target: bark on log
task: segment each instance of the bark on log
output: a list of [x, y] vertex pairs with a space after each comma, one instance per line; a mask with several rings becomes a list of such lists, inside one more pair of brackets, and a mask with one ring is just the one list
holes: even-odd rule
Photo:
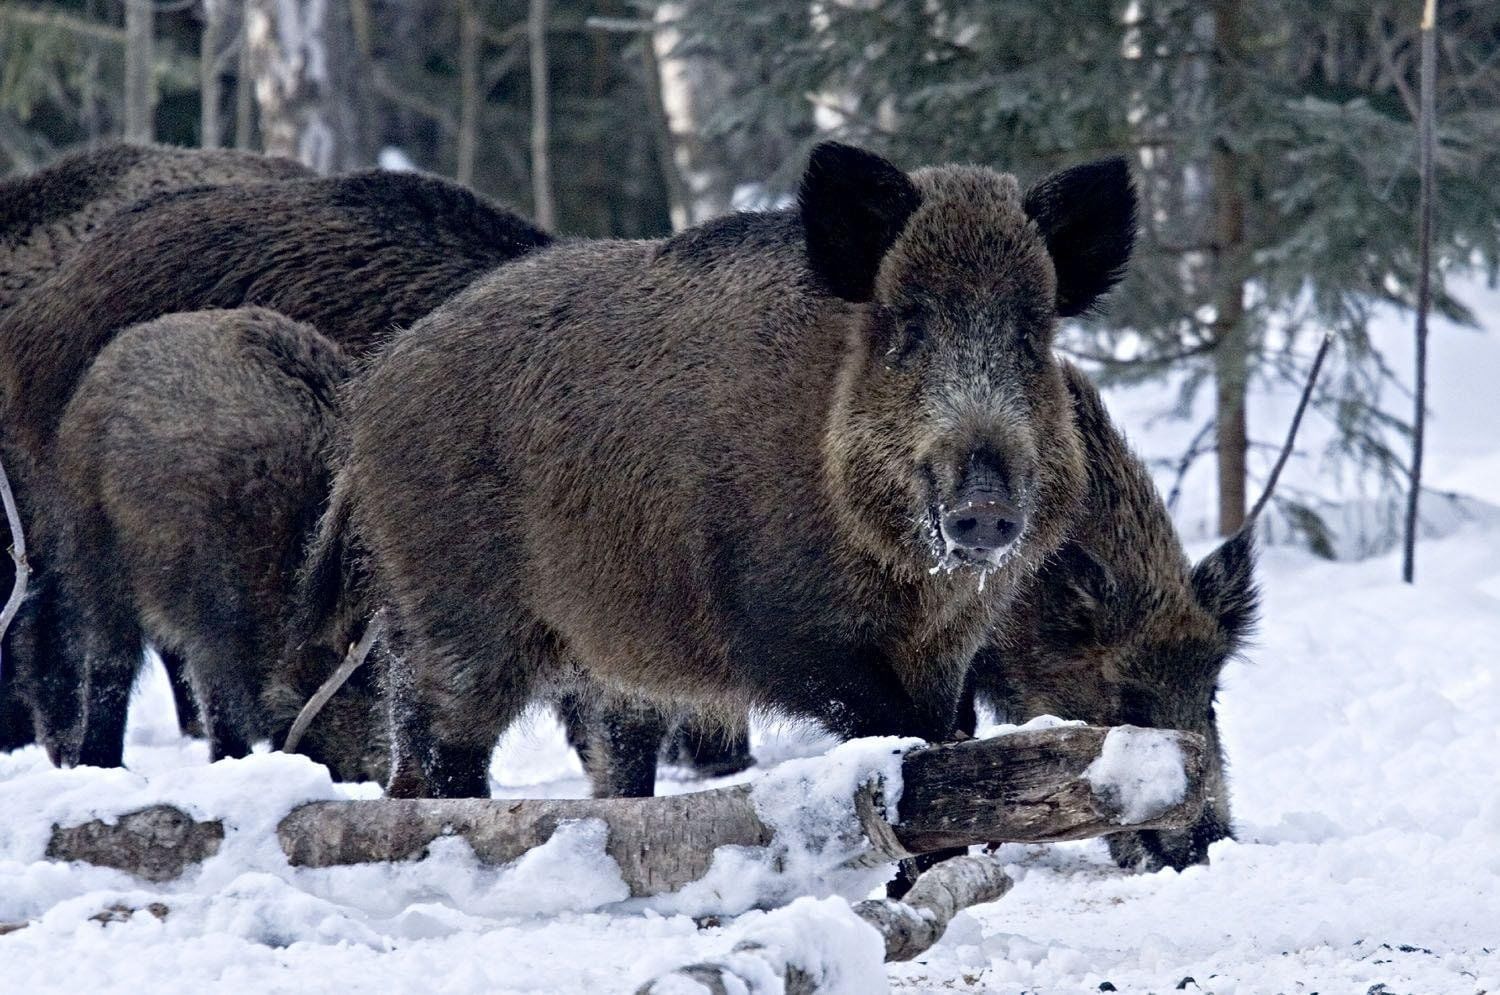
[[154, 882], [164, 882], [178, 877], [183, 871], [217, 853], [224, 838], [224, 828], [218, 821], [197, 822], [176, 807], [157, 805], [121, 816], [112, 824], [97, 820], [78, 826], [54, 829], [46, 854], [50, 858], [84, 862], [122, 870]]
[[[883, 935], [886, 962], [911, 960], [928, 950], [942, 937], [955, 914], [973, 906], [999, 900], [1014, 884], [995, 858], [969, 855], [946, 861], [922, 874], [904, 900], [882, 899], [864, 901], [854, 906], [853, 912]], [[704, 962], [683, 966], [637, 988], [637, 995], [660, 995], [687, 990], [688, 982], [699, 985], [711, 995], [729, 995], [731, 991], [754, 990], [755, 977], [763, 976], [766, 969], [782, 980], [787, 995], [813, 995], [819, 980], [797, 965], [787, 963], [778, 953], [750, 938], [735, 946], [732, 956], [720, 962]], [[746, 972], [739, 966], [752, 957], [758, 970]]]
[[[466, 840], [484, 864], [505, 864], [547, 841], [562, 821], [599, 818], [609, 829], [607, 848], [634, 896], [672, 892], [704, 876], [718, 846], [769, 846], [774, 833], [756, 811], [749, 784], [677, 796], [629, 799], [540, 799], [395, 800], [313, 802], [295, 809], [278, 826], [279, 843], [293, 865], [317, 867], [419, 858], [433, 840], [456, 835]], [[879, 817], [878, 784], [864, 787], [854, 804], [870, 848], [851, 862], [869, 864], [952, 847], [995, 842], [1052, 842], [1127, 830], [1183, 828], [1194, 823], [1202, 809], [1203, 738], [1188, 733], [1163, 732], [1183, 755], [1187, 787], [1182, 799], [1139, 821], [1122, 820], [1116, 799], [1097, 793], [1084, 773], [1099, 754], [1109, 729], [1086, 727], [1063, 727], [915, 749], [904, 757], [899, 819], [893, 826]], [[143, 873], [172, 875], [162, 860], [177, 861], [191, 849], [181, 845], [165, 858], [154, 853], [157, 822], [135, 818], [159, 810], [149, 809], [116, 821], [55, 830], [48, 856], [83, 860]], [[219, 823], [203, 823], [206, 832], [223, 838]], [[849, 827], [828, 827], [831, 835]]]

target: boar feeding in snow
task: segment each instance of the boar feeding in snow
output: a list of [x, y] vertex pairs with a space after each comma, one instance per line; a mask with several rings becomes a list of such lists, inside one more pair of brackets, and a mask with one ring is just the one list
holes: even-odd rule
[[1081, 371], [1063, 365], [1088, 474], [1081, 512], [1066, 541], [1021, 587], [1009, 610], [999, 616], [994, 638], [975, 658], [974, 675], [978, 696], [1010, 722], [1047, 714], [1104, 726], [1128, 725], [1184, 730], [1204, 736], [1208, 745], [1203, 818], [1188, 830], [1121, 833], [1108, 837], [1111, 852], [1121, 864], [1179, 868], [1206, 860], [1208, 845], [1231, 834], [1229, 793], [1214, 706], [1223, 665], [1244, 645], [1258, 611], [1252, 531], [1243, 530], [1195, 565], [1190, 563], [1150, 473], [1113, 425], [1097, 391]]

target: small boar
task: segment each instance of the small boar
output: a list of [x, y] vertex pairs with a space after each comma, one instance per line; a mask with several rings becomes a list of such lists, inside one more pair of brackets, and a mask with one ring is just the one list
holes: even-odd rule
[[[119, 210], [153, 194], [190, 187], [307, 178], [313, 173], [293, 160], [230, 150], [205, 150], [113, 143], [91, 150], [71, 154], [32, 174], [0, 180], [0, 316], [65, 264], [98, 227]], [[34, 741], [30, 708], [13, 692], [9, 667], [0, 672], [0, 752], [17, 748]], [[164, 657], [184, 726], [192, 727], [191, 700], [180, 680], [174, 657]], [[0, 600], [10, 593], [14, 580], [13, 563], [0, 556]], [[4, 422], [0, 419], [0, 452], [4, 452]]]
[[[1061, 541], [1083, 483], [1082, 455], [1062, 374], [1049, 349], [1057, 318], [1084, 311], [1120, 277], [1133, 241], [1135, 200], [1125, 163], [1115, 159], [1062, 171], [1024, 194], [1013, 178], [984, 168], [947, 166], [905, 173], [877, 155], [831, 142], [813, 150], [795, 209], [722, 218], [660, 242], [578, 242], [553, 247], [484, 279], [393, 341], [348, 396], [347, 447], [308, 573], [309, 604], [328, 606], [326, 577], [348, 556], [363, 556], [392, 632], [393, 796], [484, 796], [495, 738], [535, 697], [590, 681], [630, 699], [731, 713], [751, 705], [816, 720], [841, 737], [887, 734], [948, 738], [971, 659], [1017, 583]], [[639, 745], [631, 723], [659, 741], [664, 710], [622, 709], [609, 739]], [[628, 778], [605, 793], [635, 793], [646, 775], [627, 764]], [[607, 770], [619, 767], [591, 741], [590, 759]]]
[[[81, 677], [53, 654], [63, 620], [52, 603], [48, 561], [56, 541], [47, 531], [60, 518], [37, 514], [55, 502], [52, 451], [58, 418], [93, 357], [124, 328], [170, 313], [258, 304], [312, 325], [356, 358], [395, 330], [427, 313], [483, 273], [552, 241], [546, 233], [456, 184], [420, 175], [371, 172], [337, 177], [176, 191], [138, 203], [105, 221], [65, 265], [0, 318], [0, 445], [28, 529], [33, 558], [32, 592], [6, 643], [6, 678], [32, 715], [37, 734], [57, 763], [76, 763], [82, 724]], [[94, 763], [118, 763], [118, 750], [92, 754]]]
[[[105, 347], [78, 386], [64, 413], [55, 449], [67, 515], [52, 560], [60, 606], [66, 615], [67, 653], [86, 660], [91, 690], [82, 762], [118, 762], [128, 695], [147, 642], [180, 656], [199, 703], [213, 759], [246, 755], [255, 739], [271, 738], [279, 745], [301, 705], [341, 660], [343, 646], [315, 643], [288, 655], [287, 623], [296, 571], [328, 491], [327, 446], [334, 426], [336, 390], [349, 371], [342, 351], [311, 328], [261, 308], [173, 314], [126, 330]], [[332, 699], [304, 742], [303, 752], [331, 766], [337, 778], [381, 777], [388, 749], [383, 714], [366, 674]]]
[[973, 677], [978, 696], [1011, 722], [1046, 714], [1108, 726], [1125, 724], [1183, 730], [1203, 734], [1209, 745], [1205, 793], [1210, 800], [1200, 821], [1189, 830], [1127, 833], [1108, 836], [1110, 850], [1120, 864], [1179, 868], [1206, 860], [1208, 845], [1231, 834], [1230, 802], [1214, 707], [1221, 670], [1248, 638], [1258, 613], [1253, 537], [1249, 528], [1230, 539], [1194, 566], [1188, 562], [1167, 510], [1147, 470], [1112, 423], [1096, 389], [1078, 369], [1065, 364], [1064, 371], [1089, 472], [1082, 511], [1067, 540], [1021, 588], [1010, 610], [999, 617], [992, 642], [975, 659]]

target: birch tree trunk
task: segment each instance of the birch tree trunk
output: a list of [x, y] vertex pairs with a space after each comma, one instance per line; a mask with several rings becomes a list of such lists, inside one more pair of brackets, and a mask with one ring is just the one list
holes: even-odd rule
[[547, 43], [548, 0], [529, 0], [528, 35], [530, 54], [530, 75], [532, 102], [531, 157], [535, 221], [541, 227], [549, 231], [556, 227], [550, 164], [550, 90]]
[[221, 93], [218, 57], [223, 35], [224, 19], [223, 0], [203, 0], [202, 14], [203, 20], [199, 51], [200, 91], [200, 146], [208, 150], [222, 146]]
[[360, 71], [361, 62], [348, 4], [329, 4], [322, 0], [248, 0], [246, 11], [251, 67], [265, 153], [292, 156], [322, 175], [365, 165], [373, 158], [366, 148], [367, 115], [361, 95], [368, 90]]
[[126, 0], [125, 9], [126, 33], [125, 64], [125, 123], [124, 136], [127, 141], [137, 143], [148, 143], [154, 140], [154, 110], [155, 98], [152, 73], [154, 56], [154, 21], [153, 0]]

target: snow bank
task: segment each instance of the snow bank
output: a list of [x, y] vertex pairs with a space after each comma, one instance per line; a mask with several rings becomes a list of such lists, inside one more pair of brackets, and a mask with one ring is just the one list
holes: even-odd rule
[[1163, 730], [1123, 726], [1113, 728], [1106, 734], [1100, 754], [1084, 772], [1084, 777], [1092, 786], [1094, 793], [1117, 811], [1116, 821], [1120, 824], [1136, 824], [1156, 818], [1184, 799], [1188, 787], [1184, 758], [1175, 740]]

